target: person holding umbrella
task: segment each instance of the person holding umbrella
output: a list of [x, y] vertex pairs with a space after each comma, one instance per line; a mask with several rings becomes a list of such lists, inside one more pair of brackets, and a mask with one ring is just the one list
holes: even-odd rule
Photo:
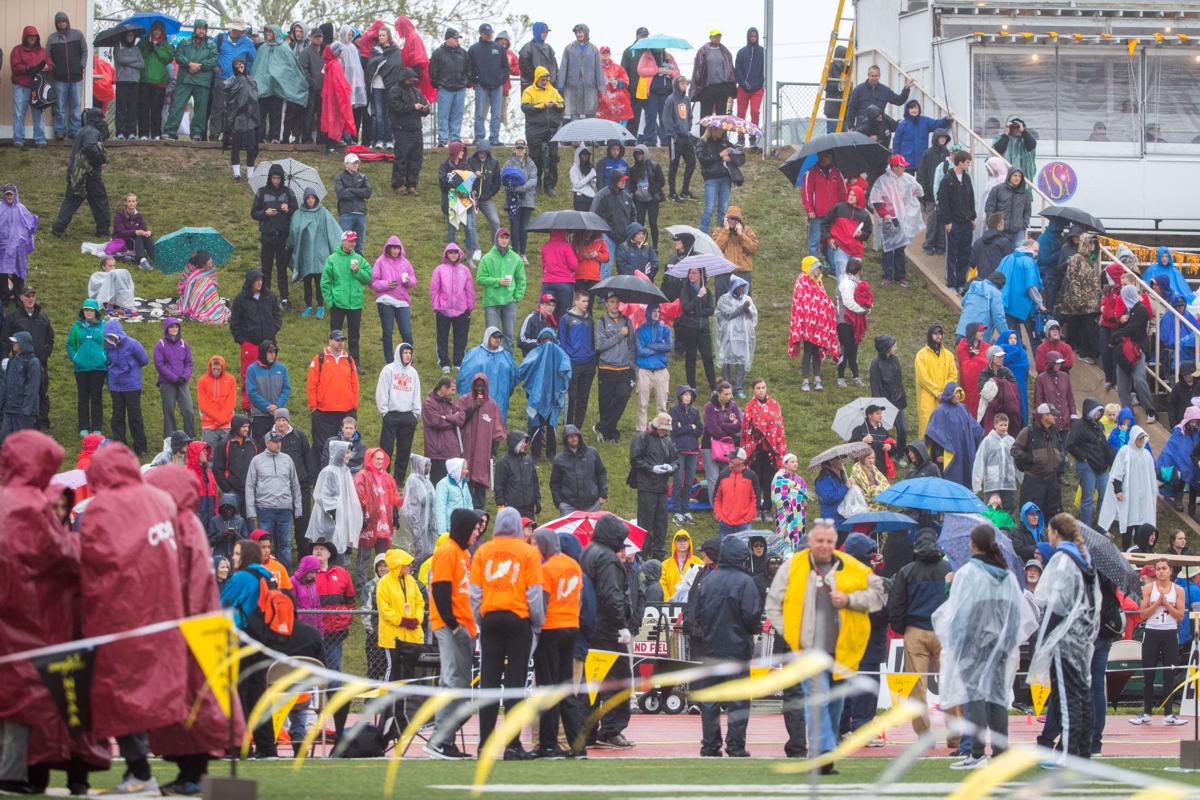
[[710, 391], [715, 389], [716, 384], [711, 332], [709, 318], [713, 316], [715, 309], [712, 296], [708, 291], [704, 270], [692, 268], [688, 270], [687, 277], [679, 296], [682, 314], [676, 321], [675, 329], [684, 350], [686, 379], [689, 385], [696, 386], [696, 357], [700, 356]]

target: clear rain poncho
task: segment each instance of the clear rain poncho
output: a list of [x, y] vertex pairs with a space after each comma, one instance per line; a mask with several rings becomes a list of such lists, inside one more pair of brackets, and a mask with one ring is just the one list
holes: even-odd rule
[[[1042, 609], [1042, 619], [1029, 669], [1028, 683], [1049, 686], [1052, 661], [1059, 657], [1075, 665], [1077, 671], [1086, 677], [1090, 674], [1089, 669], [1099, 626], [1101, 600], [1099, 582], [1093, 578], [1089, 591], [1075, 545], [1066, 543], [1060, 545], [1046, 566], [1034, 594], [1034, 599]], [[1095, 574], [1090, 565], [1085, 568], [1089, 576]]]
[[136, 304], [134, 293], [134, 283], [130, 273], [127, 269], [115, 268], [110, 271], [97, 271], [90, 276], [88, 287], [88, 296], [103, 305], [112, 304], [119, 308], [126, 309], [134, 308]]
[[883, 250], [887, 252], [907, 246], [925, 228], [919, 199], [924, 195], [921, 186], [911, 174], [903, 173], [897, 177], [890, 169], [877, 179], [870, 192], [869, 205], [879, 217], [895, 218], [896, 225], [889, 221], [876, 225], [875, 230], [879, 233]]
[[404, 488], [404, 503], [400, 514], [402, 525], [407, 526], [411, 536], [414, 559], [420, 562], [433, 553], [437, 534], [434, 512], [435, 488], [430, 480], [431, 460], [423, 455], [410, 454], [410, 469]]
[[939, 682], [939, 702], [943, 708], [959, 706], [972, 701], [984, 701], [1008, 708], [1013, 699], [1013, 680], [1018, 665], [1019, 647], [1036, 629], [1036, 621], [1012, 572], [1006, 567], [998, 567], [973, 557], [954, 574], [949, 597], [932, 615], [934, 630], [942, 646]]
[[313, 490], [312, 511], [305, 536], [309, 541], [328, 540], [341, 555], [357, 544], [363, 527], [363, 511], [354, 486], [352, 473], [346, 464], [351, 446], [350, 442], [334, 439], [329, 442], [329, 462], [319, 473]]

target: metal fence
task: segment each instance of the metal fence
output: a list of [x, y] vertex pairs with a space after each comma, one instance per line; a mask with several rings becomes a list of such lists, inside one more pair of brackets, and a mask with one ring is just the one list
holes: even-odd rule
[[[818, 83], [797, 83], [781, 82], [775, 84], [775, 112], [770, 133], [771, 148], [798, 147], [803, 144], [819, 87]], [[824, 133], [824, 117], [818, 119], [818, 130]]]

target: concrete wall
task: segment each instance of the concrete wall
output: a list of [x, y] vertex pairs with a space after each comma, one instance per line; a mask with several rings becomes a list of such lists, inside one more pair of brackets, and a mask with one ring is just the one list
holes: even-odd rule
[[[89, 44], [94, 34], [92, 23], [92, 4], [84, 0], [0, 0], [0, 48], [4, 53], [4, 63], [0, 75], [0, 138], [7, 139], [12, 136], [12, 77], [9, 52], [21, 42], [21, 34], [25, 26], [32, 24], [38, 29], [44, 46], [49, 34], [54, 31], [53, 18], [58, 11], [64, 11], [69, 15], [72, 27], [82, 30]], [[85, 81], [85, 107], [91, 103], [91, 57], [87, 59], [88, 75]], [[51, 113], [47, 109], [46, 114], [47, 136], [51, 135], [50, 125]], [[31, 138], [28, 116], [26, 122], [26, 138]]]

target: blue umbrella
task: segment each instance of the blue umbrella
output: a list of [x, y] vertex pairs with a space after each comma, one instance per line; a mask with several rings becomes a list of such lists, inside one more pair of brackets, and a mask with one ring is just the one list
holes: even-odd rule
[[876, 497], [876, 502], [898, 507], [924, 510], [936, 513], [954, 512], [973, 513], [981, 513], [987, 509], [980, 499], [965, 487], [942, 478], [925, 477], [900, 481]]
[[123, 20], [123, 24], [132, 24], [144, 27], [148, 33], [154, 22], [160, 22], [164, 25], [165, 35], [171, 36], [179, 32], [182, 26], [181, 21], [169, 15], [158, 12], [146, 11], [136, 13]]
[[[984, 518], [976, 514], [955, 514], [945, 515], [938, 543], [954, 570], [958, 570], [970, 560], [971, 556], [969, 545], [970, 533], [972, 529], [981, 524], [991, 524]], [[1026, 587], [1023, 563], [1016, 554], [1009, 536], [1002, 531], [996, 530], [996, 541], [1009, 568], [1013, 573], [1022, 589]]]
[[166, 275], [183, 271], [190, 256], [197, 250], [209, 250], [215, 264], [227, 263], [235, 247], [213, 227], [185, 227], [161, 237], [155, 244], [156, 257], [155, 266]]
[[629, 49], [633, 50], [658, 49], [683, 49], [688, 50], [693, 49], [689, 42], [682, 38], [661, 34], [656, 34], [636, 41]]
[[837, 527], [839, 531], [849, 531], [859, 525], [870, 525], [875, 532], [888, 532], [910, 530], [917, 526], [917, 522], [909, 516], [895, 512], [880, 511], [856, 514], [843, 520]]

